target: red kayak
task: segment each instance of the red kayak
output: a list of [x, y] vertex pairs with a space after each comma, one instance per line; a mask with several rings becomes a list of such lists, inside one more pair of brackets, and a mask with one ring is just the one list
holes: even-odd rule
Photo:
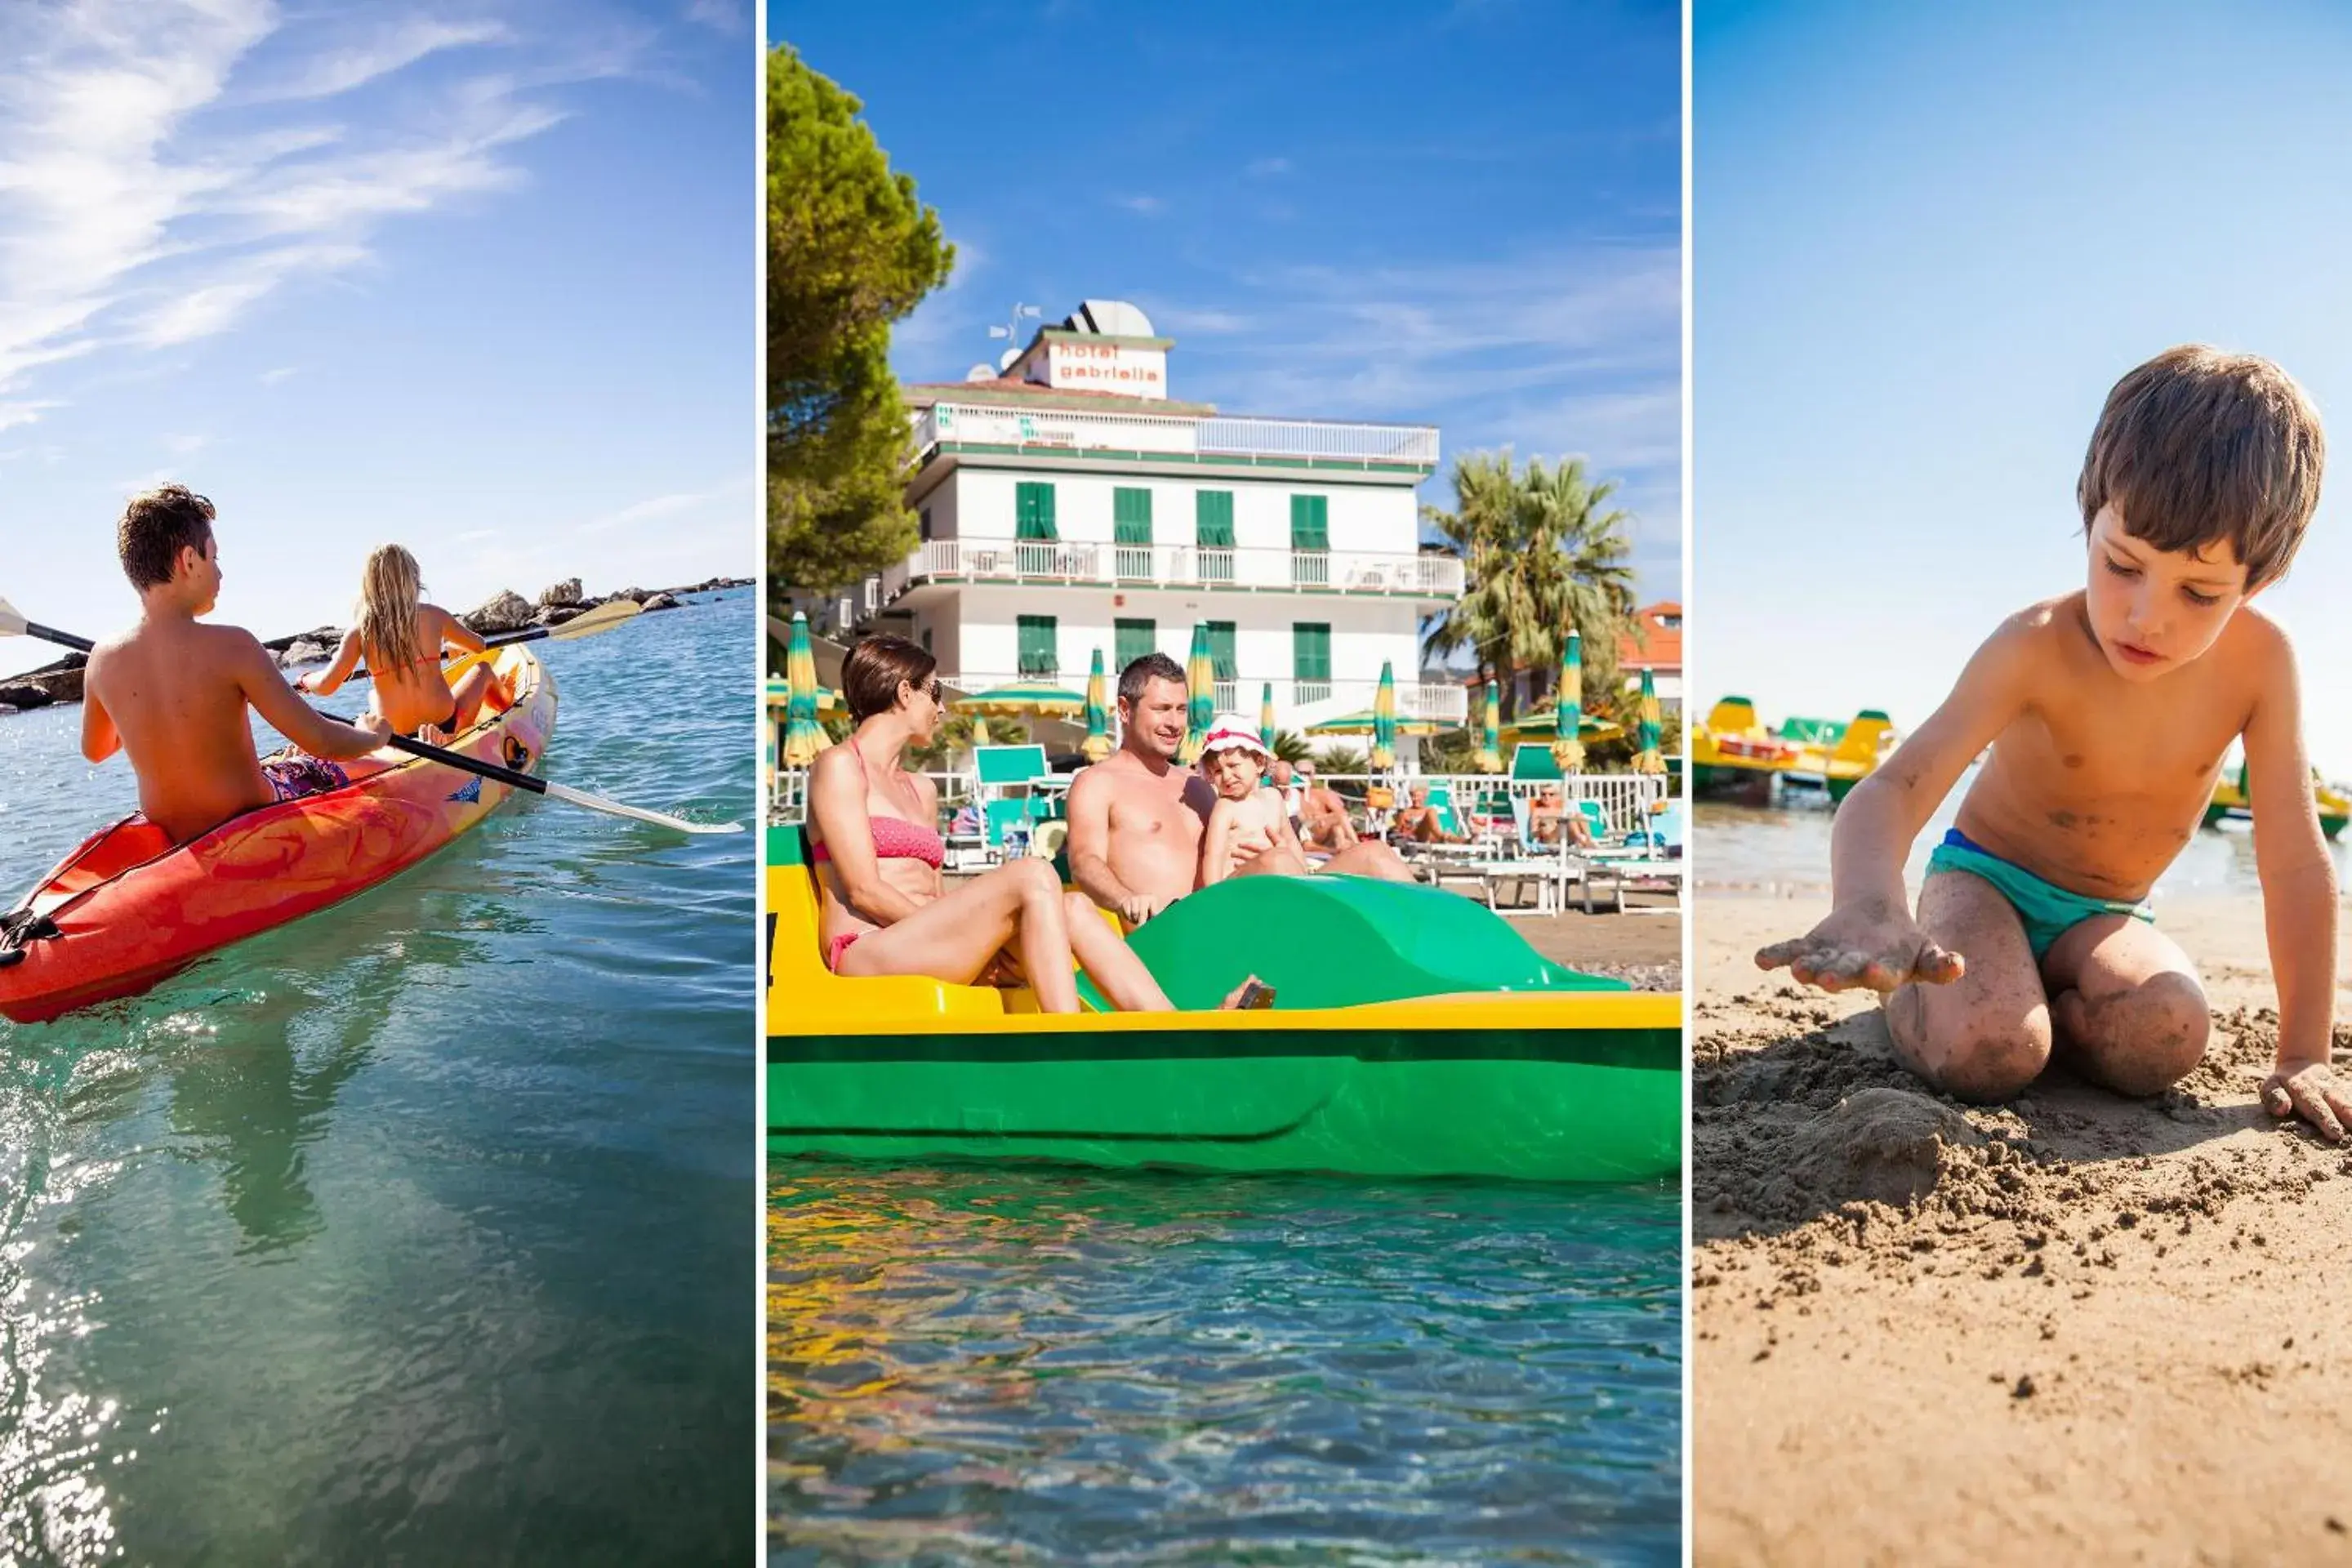
[[[143, 993], [210, 952], [339, 902], [415, 864], [476, 826], [506, 799], [513, 786], [387, 749], [347, 765], [352, 781], [342, 787], [245, 813], [186, 844], [173, 847], [161, 829], [136, 814], [85, 841], [0, 921], [0, 1014], [21, 1023], [44, 1022], [77, 1008]], [[448, 742], [448, 750], [535, 774], [554, 726], [556, 696], [552, 679], [528, 649], [510, 647], [498, 652], [496, 668], [515, 700]]]

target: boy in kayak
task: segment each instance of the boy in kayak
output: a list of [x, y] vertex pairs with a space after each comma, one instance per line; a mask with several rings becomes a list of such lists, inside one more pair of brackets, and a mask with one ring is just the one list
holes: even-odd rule
[[365, 564], [356, 625], [346, 632], [329, 668], [297, 679], [295, 689], [324, 696], [335, 692], [364, 658], [373, 684], [370, 705], [396, 731], [436, 745], [474, 724], [488, 697], [509, 700], [488, 663], [473, 663], [453, 686], [442, 673], [442, 650], [447, 647], [467, 653], [483, 651], [484, 640], [446, 610], [421, 600], [421, 572], [413, 555], [400, 545], [385, 545], [372, 552]]
[[[1864, 986], [1880, 993], [1896, 1055], [1916, 1074], [1958, 1099], [1994, 1102], [2018, 1095], [2057, 1053], [2085, 1076], [2125, 1095], [2151, 1096], [2182, 1079], [2202, 1058], [2210, 1025], [2205, 996], [2189, 956], [2154, 927], [2147, 892], [2198, 828], [2231, 743], [2242, 741], [2281, 1021], [2276, 1059], [2261, 1097], [2273, 1117], [2301, 1116], [2334, 1142], [2352, 1118], [2352, 1080], [2331, 1066], [2337, 892], [2308, 781], [2294, 659], [2286, 636], [2249, 602], [2287, 571], [2318, 500], [2325, 447], [2316, 415], [2294, 381], [2269, 361], [2189, 345], [2170, 350], [2123, 377], [2107, 397], [2076, 487], [2087, 544], [2087, 586], [2013, 615], [1977, 651], [1945, 703], [1840, 806], [1832, 837], [1832, 912], [1808, 934], [1759, 951], [1757, 963], [1831, 992]], [[1929, 867], [1915, 915], [1906, 906], [1902, 869], [1909, 845], [1975, 757], [1991, 748]]]
[[[139, 782], [142, 811], [177, 843], [185, 843], [236, 815], [346, 782], [331, 760], [364, 757], [388, 738], [388, 726], [373, 714], [351, 726], [317, 713], [289, 687], [267, 649], [243, 628], [199, 624], [214, 609], [222, 578], [212, 503], [180, 485], [170, 485], [131, 500], [118, 526], [118, 556], [143, 606], [137, 625], [94, 647], [86, 669], [82, 752], [92, 763], [125, 750]], [[312, 755], [262, 762], [255, 756], [248, 709]]]

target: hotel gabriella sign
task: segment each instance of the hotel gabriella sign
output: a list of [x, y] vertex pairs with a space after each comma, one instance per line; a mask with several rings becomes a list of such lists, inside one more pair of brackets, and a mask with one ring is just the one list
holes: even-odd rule
[[1166, 350], [1127, 344], [1061, 340], [1047, 343], [1047, 384], [1053, 388], [1109, 391], [1143, 398], [1166, 398]]

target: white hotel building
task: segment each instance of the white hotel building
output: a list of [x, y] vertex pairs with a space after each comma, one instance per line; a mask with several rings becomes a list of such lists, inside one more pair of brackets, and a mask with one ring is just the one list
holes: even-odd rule
[[1183, 664], [1197, 624], [1207, 623], [1218, 674], [1217, 708], [1256, 719], [1263, 686], [1272, 682], [1277, 723], [1291, 730], [1370, 706], [1384, 660], [1394, 670], [1400, 715], [1461, 721], [1468, 698], [1460, 684], [1421, 681], [1420, 620], [1463, 594], [1462, 562], [1420, 542], [1415, 487], [1439, 461], [1435, 427], [1235, 416], [1169, 398], [1168, 340], [1129, 304], [1091, 300], [1064, 323], [1045, 328], [998, 375], [978, 366], [966, 383], [907, 386], [916, 436], [906, 500], [919, 519], [921, 542], [911, 556], [827, 605], [833, 628], [895, 631], [930, 650], [945, 684], [967, 692], [1039, 679], [1081, 689], [1097, 648], [1111, 681], [1130, 659], [1156, 649]]

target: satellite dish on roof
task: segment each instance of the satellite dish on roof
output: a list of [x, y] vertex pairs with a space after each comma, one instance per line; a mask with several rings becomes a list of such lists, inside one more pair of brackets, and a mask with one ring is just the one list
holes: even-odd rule
[[987, 382], [996, 378], [997, 373], [995, 369], [987, 363], [976, 363], [969, 368], [964, 378], [966, 382]]
[[1020, 356], [1018, 349], [1007, 349], [1000, 357], [998, 363], [999, 371], [1009, 370]]
[[1139, 308], [1126, 301], [1089, 300], [1083, 302], [1079, 310], [1073, 315], [1068, 323], [1072, 330], [1093, 332], [1103, 335], [1148, 337], [1155, 335], [1148, 319]]

